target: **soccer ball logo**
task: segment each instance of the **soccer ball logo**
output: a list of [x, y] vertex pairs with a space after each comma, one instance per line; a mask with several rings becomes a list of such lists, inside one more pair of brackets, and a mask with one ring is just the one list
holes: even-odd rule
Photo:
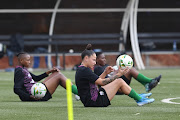
[[121, 67], [121, 69], [123, 69], [127, 67], [130, 69], [133, 67], [133, 60], [130, 56], [125, 54], [126, 55], [122, 55], [118, 57], [116, 61], [116, 65]]
[[47, 90], [46, 89], [45, 85], [41, 83], [38, 83], [34, 84], [31, 88], [31, 94], [37, 98], [41, 98], [45, 96]]

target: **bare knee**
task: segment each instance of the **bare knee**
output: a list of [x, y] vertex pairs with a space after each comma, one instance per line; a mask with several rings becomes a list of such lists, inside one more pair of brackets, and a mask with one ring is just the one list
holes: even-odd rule
[[59, 72], [54, 72], [50, 75], [55, 76], [59, 74]]
[[54, 72], [50, 75], [49, 76], [49, 80], [55, 79], [59, 80], [61, 75], [60, 74], [59, 72]]
[[117, 84], [120, 86], [122, 86], [126, 84], [124, 80], [121, 78], [119, 78], [114, 81], [116, 81], [116, 85]]
[[53, 72], [52, 75], [56, 76], [60, 76], [64, 75], [60, 72], [56, 71], [57, 72]]

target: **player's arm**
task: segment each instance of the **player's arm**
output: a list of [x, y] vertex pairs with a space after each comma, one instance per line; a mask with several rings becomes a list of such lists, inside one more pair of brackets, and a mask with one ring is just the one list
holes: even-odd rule
[[105, 78], [107, 74], [104, 72], [103, 72], [99, 77], [103, 79]]
[[110, 66], [106, 67], [106, 68], [103, 72], [99, 77], [103, 79], [110, 73], [113, 72], [114, 69]]
[[116, 79], [120, 77], [120, 76], [116, 74], [116, 75], [106, 78], [103, 79], [99, 77], [96, 81], [95, 83], [98, 85], [103, 86], [108, 84], [112, 82]]
[[43, 79], [49, 75], [45, 72], [46, 73], [44, 73], [40, 75], [35, 75], [32, 73], [30, 73], [32, 77], [33, 80], [35, 81], [39, 81]]
[[42, 74], [37, 76], [32, 73], [30, 73], [34, 81], [39, 81], [43, 79], [49, 75], [50, 73], [59, 72], [59, 69], [58, 69], [54, 67], [55, 68], [53, 68], [50, 70]]
[[120, 77], [129, 71], [129, 70], [130, 69], [126, 68], [123, 70], [119, 69], [117, 74], [114, 75], [107, 78], [103, 79], [101, 77], [96, 80], [95, 83], [102, 86], [106, 85], [112, 82]]

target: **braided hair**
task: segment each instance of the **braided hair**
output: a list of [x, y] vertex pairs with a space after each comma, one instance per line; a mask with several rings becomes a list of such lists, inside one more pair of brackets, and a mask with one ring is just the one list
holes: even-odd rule
[[21, 52], [16, 55], [18, 59], [22, 59], [20, 58], [24, 57], [24, 55], [28, 55], [29, 54], [25, 52]]

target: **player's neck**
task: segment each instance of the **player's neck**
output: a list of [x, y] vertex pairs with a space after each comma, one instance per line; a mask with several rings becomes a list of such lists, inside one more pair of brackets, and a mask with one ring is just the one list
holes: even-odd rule
[[88, 67], [88, 66], [84, 61], [83, 63], [82, 61], [81, 66]]
[[24, 64], [23, 66], [20, 62], [17, 66], [20, 66], [24, 68]]

